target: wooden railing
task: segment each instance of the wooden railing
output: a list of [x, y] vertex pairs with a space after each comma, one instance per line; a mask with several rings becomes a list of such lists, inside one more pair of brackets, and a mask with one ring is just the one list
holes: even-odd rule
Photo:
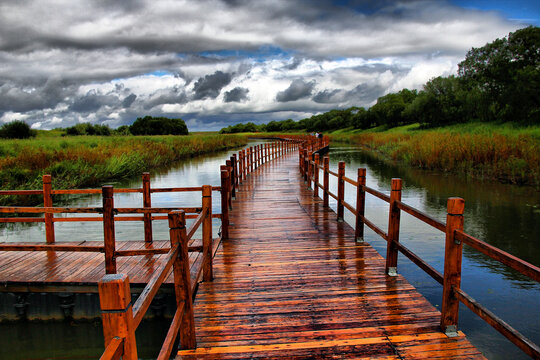
[[[192, 246], [189, 250], [195, 252], [203, 252], [204, 257], [203, 264], [211, 263], [212, 233], [211, 218], [221, 218], [221, 214], [212, 214], [212, 205], [211, 195], [213, 190], [221, 191], [221, 187], [214, 187], [207, 185], [201, 187], [181, 188], [168, 188], [150, 189], [148, 173], [143, 173], [143, 189], [115, 189], [111, 186], [104, 186], [100, 189], [53, 190], [47, 188], [50, 184], [50, 175], [44, 175], [44, 203], [48, 207], [0, 207], [0, 213], [23, 214], [44, 214], [43, 218], [14, 217], [0, 218], [0, 222], [16, 223], [21, 222], [45, 222], [45, 228], [46, 244], [20, 244], [16, 243], [0, 244], [0, 251], [45, 251], [100, 252], [105, 254], [105, 269], [107, 274], [116, 274], [116, 258], [123, 256], [152, 255], [165, 254], [169, 252], [169, 248], [129, 250], [116, 250], [115, 221], [144, 221], [145, 243], [152, 243], [152, 221], [168, 219], [167, 215], [151, 215], [155, 214], [166, 214], [172, 211], [182, 210], [187, 214], [185, 218], [196, 219], [195, 223], [201, 219], [201, 213], [210, 225], [203, 228], [203, 246]], [[103, 222], [103, 245], [70, 245], [55, 242], [54, 229], [54, 222], [91, 222], [98, 221]], [[168, 208], [152, 208], [150, 197], [152, 192], [184, 192], [187, 191], [202, 191], [202, 207], [182, 208], [178, 207]], [[77, 207], [73, 208], [61, 207], [52, 207], [51, 194], [97, 194], [102, 193], [102, 207], [90, 208]], [[142, 192], [145, 207], [139, 208], [114, 208], [114, 193], [126, 193], [128, 192]], [[81, 217], [56, 217], [52, 215], [61, 213], [68, 214], [100, 214], [103, 216]], [[0, 195], [7, 193], [21, 195], [19, 191], [0, 191]], [[121, 214], [141, 214], [138, 216], [116, 216]], [[205, 241], [210, 242], [209, 246]]]
[[[131, 295], [129, 277], [125, 274], [119, 274], [105, 275], [98, 285], [106, 350], [100, 359], [116, 359], [133, 360], [138, 358], [136, 343], [135, 332], [158, 290], [172, 270], [176, 300], [176, 311], [157, 359], [169, 359], [177, 336], [180, 335], [180, 344], [182, 348], [187, 349], [195, 348], [196, 344], [188, 251], [188, 243], [193, 232], [186, 230], [185, 217], [184, 211], [175, 211], [168, 214], [171, 247], [167, 253], [167, 261], [152, 277], [133, 305], [131, 303]], [[204, 222], [206, 218], [202, 212], [192, 227], [196, 228]], [[211, 273], [205, 271], [205, 281], [212, 281]], [[206, 277], [210, 273], [210, 278]]]
[[[487, 256], [508, 266], [535, 281], [540, 282], [540, 268], [533, 265], [469, 235], [463, 231], [464, 200], [460, 198], [449, 198], [447, 202], [447, 214], [446, 223], [441, 222], [401, 201], [402, 179], [392, 179], [390, 196], [366, 186], [366, 169], [358, 168], [356, 180], [345, 177], [345, 162], [339, 162], [337, 174], [329, 169], [329, 157], [324, 157], [321, 165], [321, 158], [312, 145], [299, 146], [299, 168], [309, 188], [313, 187], [314, 196], [318, 196], [318, 190], [322, 190], [323, 206], [329, 206], [329, 196], [337, 201], [337, 221], [343, 221], [345, 207], [355, 216], [355, 235], [358, 242], [364, 241], [364, 224], [387, 241], [386, 272], [389, 276], [397, 276], [398, 251], [403, 254], [443, 286], [443, 291], [440, 327], [449, 336], [457, 336], [459, 302], [461, 302], [506, 337], [528, 355], [534, 358], [540, 358], [540, 348], [535, 344], [476, 301], [460, 288], [461, 278], [462, 246], [466, 244]], [[444, 233], [446, 237], [444, 270], [442, 274], [405, 246], [399, 242], [401, 210]], [[387, 233], [365, 217], [365, 198], [367, 193], [389, 203], [389, 219]], [[356, 188], [356, 206], [345, 202], [345, 182]], [[337, 178], [337, 195], [329, 191], [329, 180], [331, 175]], [[319, 171], [322, 171], [323, 183], [319, 182]]]

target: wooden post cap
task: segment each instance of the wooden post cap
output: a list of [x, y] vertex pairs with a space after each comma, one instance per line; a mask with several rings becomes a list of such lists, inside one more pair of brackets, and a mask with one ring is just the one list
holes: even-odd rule
[[99, 281], [98, 286], [99, 290], [100, 306], [102, 311], [122, 311], [127, 309], [131, 302], [129, 278], [127, 274], [107, 274]]
[[50, 184], [52, 181], [52, 176], [48, 174], [44, 175], [43, 174], [42, 181], [43, 183]]
[[171, 229], [181, 229], [185, 228], [185, 211], [183, 210], [176, 210], [168, 213], [168, 217], [169, 227]]
[[464, 203], [464, 199], [457, 197], [453, 197], [448, 199], [447, 204], [447, 211], [448, 215], [463, 215], [465, 202]]
[[398, 178], [393, 178], [391, 182], [391, 190], [394, 191], [400, 191], [402, 188], [402, 179]]
[[358, 177], [365, 178], [366, 176], [366, 169], [364, 168], [358, 168]]

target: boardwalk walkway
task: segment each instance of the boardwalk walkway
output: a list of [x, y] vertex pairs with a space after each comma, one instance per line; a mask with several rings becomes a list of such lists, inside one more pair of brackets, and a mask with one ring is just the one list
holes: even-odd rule
[[285, 157], [266, 164], [257, 170], [239, 187], [231, 214], [230, 238], [222, 242], [214, 261], [214, 281], [200, 284], [195, 303], [197, 349], [180, 351], [179, 359], [209, 359], [280, 358], [284, 359], [357, 358], [407, 359], [412, 358], [483, 358], [477, 349], [473, 347], [461, 332], [457, 338], [449, 338], [439, 330], [440, 313], [421, 296], [402, 276], [392, 277], [385, 276], [383, 259], [369, 244], [355, 244], [353, 230], [349, 225], [335, 221], [336, 215], [330, 208], [323, 208], [321, 199], [314, 199], [298, 173], [298, 161], [296, 153], [288, 153]]

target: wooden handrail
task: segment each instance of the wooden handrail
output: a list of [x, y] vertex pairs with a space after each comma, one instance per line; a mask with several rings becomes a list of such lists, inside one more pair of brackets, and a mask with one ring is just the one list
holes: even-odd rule
[[178, 244], [168, 252], [167, 261], [159, 270], [154, 273], [134, 304], [133, 307], [133, 317], [135, 328], [137, 328], [159, 288], [169, 274], [174, 262], [175, 261], [180, 250], [180, 245]]
[[[390, 196], [366, 186], [365, 177], [365, 169], [358, 169], [358, 181], [353, 180], [344, 176], [341, 163], [337, 173], [329, 170], [329, 159], [326, 155], [323, 159], [323, 186], [316, 181], [314, 189], [322, 189], [323, 205], [328, 207], [328, 198], [331, 197], [337, 200], [339, 220], [340, 207], [345, 208], [356, 216], [355, 233], [357, 241], [363, 241], [363, 226], [367, 226], [387, 241], [387, 259], [386, 272], [390, 275], [397, 275], [397, 251], [401, 252], [436, 281], [443, 285], [443, 297], [441, 313], [441, 327], [448, 336], [457, 336], [457, 318], [459, 301], [463, 303], [484, 320], [526, 353], [534, 358], [539, 358], [539, 347], [474, 300], [460, 289], [462, 248], [462, 244], [466, 244], [494, 260], [508, 266], [535, 281], [540, 282], [540, 268], [501, 250], [468, 234], [463, 231], [463, 200], [458, 198], [449, 198], [448, 203], [448, 214], [446, 224], [401, 201], [401, 179], [392, 179], [392, 192]], [[438, 230], [446, 233], [445, 268], [443, 275], [409, 249], [399, 242], [399, 223], [400, 211], [403, 211]], [[364, 214], [366, 192], [390, 204], [389, 229], [387, 234], [366, 218]], [[318, 165], [307, 157], [307, 150], [313, 147], [308, 144], [299, 147], [299, 169], [307, 184], [316, 179], [310, 175], [309, 165], [318, 170]], [[339, 181], [348, 183], [357, 188], [357, 201], [356, 208], [345, 201]], [[338, 178], [338, 196], [329, 191], [329, 174]]]
[[499, 249], [485, 242], [473, 237], [470, 235], [465, 233], [461, 230], [455, 230], [455, 238], [457, 241], [461, 241], [487, 256], [506, 265], [516, 271], [540, 283], [540, 268]]
[[124, 354], [124, 348], [123, 350], [124, 342], [124, 338], [121, 338], [117, 336], [115, 336], [110, 342], [106, 348], [104, 352], [100, 358], [100, 360], [117, 360], [121, 358]]

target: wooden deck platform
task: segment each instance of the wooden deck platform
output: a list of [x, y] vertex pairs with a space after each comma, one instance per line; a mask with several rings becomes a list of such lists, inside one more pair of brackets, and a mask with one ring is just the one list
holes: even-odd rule
[[393, 277], [386, 276], [384, 259], [367, 243], [355, 244], [353, 229], [345, 223], [337, 223], [335, 214], [331, 209], [323, 207], [321, 199], [314, 199], [298, 173], [297, 157], [294, 153], [260, 167], [239, 187], [231, 214], [230, 238], [223, 241], [214, 259], [214, 281], [200, 284], [195, 302], [197, 349], [179, 351], [179, 359], [237, 359], [254, 358], [271, 359], [370, 358], [387, 359], [436, 358], [469, 359], [484, 358], [460, 331], [458, 338], [449, 338], [439, 330], [440, 313], [400, 275]]
[[[105, 274], [105, 259], [103, 253], [91, 252], [31, 251], [0, 252], [0, 292], [70, 292], [89, 293], [98, 291], [97, 284]], [[165, 263], [166, 255], [147, 255], [119, 257], [117, 261], [118, 273], [124, 273], [129, 276], [132, 289], [136, 292], [140, 291], [147, 283], [156, 270]], [[150, 244], [146, 244], [142, 241], [127, 241], [117, 242], [117, 250], [161, 249], [170, 247], [169, 240], [155, 240]], [[197, 270], [201, 267], [202, 257], [199, 252], [190, 252], [191, 282], [194, 289], [196, 285]], [[104, 242], [88, 242], [69, 243], [63, 242], [58, 244], [86, 246], [102, 245]], [[172, 292], [172, 275], [169, 275], [164, 285], [170, 287]], [[192, 241], [192, 245], [200, 245], [201, 239]]]

